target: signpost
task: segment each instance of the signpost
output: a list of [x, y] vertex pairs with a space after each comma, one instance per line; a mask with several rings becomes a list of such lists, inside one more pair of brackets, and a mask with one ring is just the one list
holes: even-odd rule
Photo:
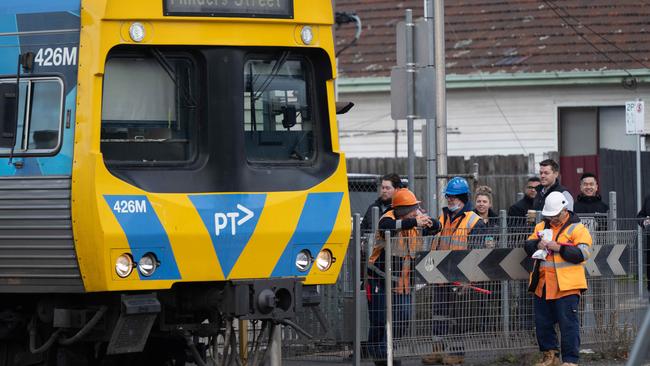
[[[637, 135], [636, 166], [637, 206], [637, 211], [641, 210], [642, 201], [641, 168], [641, 136], [645, 133], [644, 102], [640, 100], [635, 101], [626, 102], [626, 134], [630, 135], [634, 134]], [[638, 230], [638, 247], [637, 254], [639, 282], [638, 286], [639, 292], [639, 297], [643, 299], [643, 250], [642, 246], [643, 234], [640, 228]]]
[[431, 119], [435, 117], [436, 109], [435, 98], [435, 68], [429, 63], [428, 50], [432, 47], [429, 40], [428, 23], [423, 19], [413, 21], [411, 9], [407, 9], [405, 21], [398, 23], [396, 30], [397, 38], [396, 46], [397, 52], [397, 66], [391, 70], [391, 115], [394, 120], [407, 120], [408, 150], [408, 172], [409, 188], [415, 192], [414, 165], [415, 160], [413, 128], [415, 119]]

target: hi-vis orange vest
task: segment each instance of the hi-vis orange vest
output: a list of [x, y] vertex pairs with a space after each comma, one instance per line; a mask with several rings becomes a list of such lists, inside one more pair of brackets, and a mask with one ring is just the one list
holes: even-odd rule
[[[586, 260], [578, 264], [565, 261], [561, 256], [559, 252], [553, 252], [553, 254], [548, 256], [546, 261], [539, 261], [539, 272], [544, 274], [545, 279], [557, 277], [557, 286], [559, 291], [580, 290], [587, 290], [587, 283], [584, 265], [590, 254], [590, 250], [592, 243], [592, 238], [587, 228], [581, 223], [577, 222], [557, 228], [550, 227], [553, 231], [553, 240], [559, 243], [578, 246]], [[533, 233], [529, 236], [528, 240], [538, 240], [538, 233], [547, 228], [545, 222], [541, 222], [536, 225]], [[535, 271], [530, 274], [529, 291], [535, 291], [537, 288], [532, 288], [533, 282], [533, 278]], [[547, 277], [546, 273], [553, 274]]]
[[464, 250], [468, 249], [468, 235], [481, 218], [474, 211], [467, 211], [453, 220], [448, 220], [444, 212], [439, 218], [442, 229], [436, 237], [432, 250]]
[[[407, 294], [411, 292], [410, 284], [411, 266], [412, 260], [415, 256], [416, 250], [422, 246], [422, 241], [418, 234], [417, 227], [399, 231], [398, 238], [391, 247], [391, 252], [393, 259], [392, 265], [393, 275], [393, 291], [398, 294]], [[377, 232], [373, 249], [368, 261], [368, 270], [370, 274], [381, 278], [385, 278], [385, 262], [386, 258], [384, 249], [386, 244], [385, 238], [380, 234], [384, 233]], [[381, 217], [388, 217], [395, 220], [394, 210], [390, 210]]]

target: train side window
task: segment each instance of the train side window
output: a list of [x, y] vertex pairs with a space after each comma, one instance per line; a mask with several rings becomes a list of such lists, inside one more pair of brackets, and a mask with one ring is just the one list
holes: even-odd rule
[[311, 64], [304, 58], [290, 58], [287, 51], [275, 58], [251, 58], [244, 64], [244, 123], [245, 141], [248, 160], [252, 162], [309, 162], [315, 158], [315, 127], [311, 89]]
[[[16, 140], [13, 151], [14, 156], [28, 156], [33, 154], [46, 155], [55, 152], [60, 145], [61, 135], [63, 100], [63, 84], [61, 80], [56, 78], [22, 78], [20, 82], [18, 114], [18, 121], [16, 131]], [[5, 155], [10, 153], [9, 149], [0, 149], [0, 154]]]
[[101, 150], [108, 164], [147, 165], [156, 165], [188, 162], [192, 157], [193, 150], [190, 127], [193, 112], [197, 106], [194, 98], [193, 65], [189, 59], [181, 57], [168, 57], [157, 51], [148, 54], [109, 57], [105, 65], [101, 137]]

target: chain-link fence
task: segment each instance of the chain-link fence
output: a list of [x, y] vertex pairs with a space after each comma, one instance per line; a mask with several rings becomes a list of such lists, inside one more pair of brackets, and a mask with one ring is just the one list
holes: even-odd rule
[[[395, 358], [418, 357], [429, 363], [444, 362], [451, 363], [481, 356], [535, 350], [537, 346], [534, 322], [533, 297], [528, 290], [528, 274], [534, 263], [522, 249], [524, 242], [533, 231], [533, 222], [526, 218], [508, 218], [503, 211], [501, 217], [477, 234], [437, 236], [393, 237], [387, 241], [377, 234], [375, 223], [369, 231], [359, 233], [359, 248], [351, 244], [337, 285], [320, 287], [319, 305], [303, 307], [295, 320], [315, 338], [310, 340], [285, 327], [283, 343], [283, 356], [287, 359], [353, 361], [355, 346], [360, 343], [360, 357], [369, 360], [382, 360], [391, 355]], [[618, 356], [627, 352], [637, 332], [647, 305], [644, 279], [647, 275], [647, 243], [639, 246], [650, 234], [650, 226], [643, 231], [642, 220], [590, 215], [581, 219], [589, 229], [593, 240], [589, 260], [585, 264], [589, 290], [582, 294], [578, 311], [581, 327], [582, 348]], [[391, 243], [390, 267], [386, 261], [386, 242]], [[461, 235], [467, 247], [454, 247]], [[361, 262], [361, 270], [355, 271], [356, 258]], [[359, 283], [363, 291], [355, 292], [355, 281]], [[359, 305], [359, 320], [354, 316]], [[385, 282], [388, 275], [390, 286]]]

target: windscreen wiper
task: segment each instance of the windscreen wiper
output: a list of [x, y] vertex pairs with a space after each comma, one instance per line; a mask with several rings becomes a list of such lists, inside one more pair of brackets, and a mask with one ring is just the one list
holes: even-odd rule
[[[279, 73], [281, 68], [287, 60], [289, 56], [289, 51], [284, 51], [280, 56], [273, 67], [270, 73], [266, 77], [266, 78], [260, 86], [260, 90], [256, 92], [253, 90], [250, 91], [254, 93], [254, 100], [259, 99], [270, 85], [273, 80]], [[254, 86], [256, 81], [259, 76], [259, 74], [252, 83], [252, 87]]]

